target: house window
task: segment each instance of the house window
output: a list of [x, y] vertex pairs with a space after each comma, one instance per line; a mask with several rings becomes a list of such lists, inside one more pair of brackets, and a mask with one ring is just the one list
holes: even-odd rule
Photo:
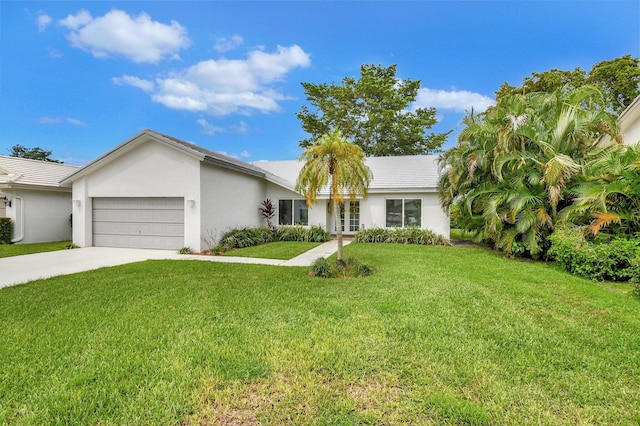
[[386, 199], [386, 227], [421, 227], [421, 199]]
[[283, 200], [279, 200], [278, 207], [278, 213], [279, 225], [301, 225], [308, 226], [308, 209], [305, 200], [299, 200], [285, 199]]

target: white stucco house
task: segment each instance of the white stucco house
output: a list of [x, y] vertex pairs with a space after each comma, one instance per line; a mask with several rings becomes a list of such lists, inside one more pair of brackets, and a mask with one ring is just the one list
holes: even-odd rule
[[[334, 232], [334, 219], [328, 211], [328, 194], [322, 194], [315, 206], [307, 208], [304, 197], [294, 191], [296, 179], [302, 164], [298, 160], [246, 163], [152, 130], [144, 130], [61, 180], [61, 185], [72, 189], [73, 227], [73, 242], [79, 246], [101, 246], [176, 249], [188, 247], [196, 251], [207, 250], [206, 244], [233, 228], [265, 226], [257, 208], [264, 199], [271, 199], [277, 209], [276, 219], [279, 225], [317, 225]], [[348, 234], [365, 227], [391, 227], [414, 226], [430, 229], [449, 238], [449, 218], [439, 205], [436, 191], [438, 179], [437, 156], [373, 157], [366, 160], [373, 176], [368, 198], [346, 203], [344, 210], [344, 231]]]
[[63, 164], [0, 155], [0, 203], [3, 207], [0, 211], [0, 217], [9, 217], [14, 225], [14, 229], [12, 241], [16, 243], [28, 243], [70, 240], [72, 235], [70, 216], [72, 211], [71, 204], [71, 188], [60, 187], [59, 181], [79, 168]]
[[637, 144], [640, 140], [640, 96], [637, 96], [634, 100], [620, 115], [618, 119], [619, 131], [622, 137], [623, 144], [632, 145]]

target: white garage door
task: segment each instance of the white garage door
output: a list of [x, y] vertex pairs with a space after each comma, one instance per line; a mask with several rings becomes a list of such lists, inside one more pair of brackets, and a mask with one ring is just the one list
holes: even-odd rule
[[184, 205], [183, 198], [93, 198], [93, 246], [165, 249], [178, 249], [184, 247]]

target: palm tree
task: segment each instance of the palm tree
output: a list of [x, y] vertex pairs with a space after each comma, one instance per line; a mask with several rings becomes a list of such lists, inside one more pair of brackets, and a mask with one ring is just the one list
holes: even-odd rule
[[600, 135], [615, 130], [615, 116], [595, 107], [603, 94], [591, 85], [570, 91], [561, 90], [551, 93], [534, 93], [501, 97], [494, 107], [479, 115], [472, 114], [464, 118], [465, 128], [460, 132], [458, 145], [442, 155], [440, 163], [442, 171], [439, 189], [441, 205], [446, 208], [458, 206], [451, 211], [453, 221], [473, 232], [476, 240], [489, 241], [510, 254], [527, 253], [535, 257], [545, 252], [548, 237], [554, 228], [558, 212], [573, 202], [568, 186], [581, 174], [589, 153], [596, 149]]
[[365, 164], [363, 151], [360, 147], [345, 140], [337, 129], [328, 134], [324, 135], [315, 143], [306, 149], [300, 157], [305, 163], [300, 172], [296, 184], [296, 190], [305, 195], [307, 205], [311, 208], [316, 201], [319, 193], [328, 185], [330, 193], [332, 210], [335, 214], [336, 230], [338, 245], [338, 263], [343, 264], [343, 240], [339, 211], [339, 204], [344, 202], [346, 196], [351, 200], [355, 200], [358, 195], [366, 197], [372, 177], [371, 172]]
[[575, 203], [561, 211], [561, 219], [576, 224], [590, 223], [587, 229], [595, 236], [601, 231], [606, 230], [618, 236], [632, 237], [640, 231], [640, 144], [633, 146], [619, 145], [607, 146], [593, 154], [593, 159], [586, 165], [584, 177], [576, 182], [571, 189], [575, 197]]

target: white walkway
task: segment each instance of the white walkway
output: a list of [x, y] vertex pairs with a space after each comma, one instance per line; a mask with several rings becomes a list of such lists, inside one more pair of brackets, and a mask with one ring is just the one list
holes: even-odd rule
[[[332, 240], [289, 260], [266, 259], [223, 256], [188, 255], [181, 255], [173, 251], [139, 249], [92, 247], [33, 254], [13, 257], [0, 258], [0, 288], [28, 282], [38, 279], [69, 274], [152, 259], [195, 260], [217, 262], [255, 264], [283, 266], [310, 266], [318, 257], [328, 257], [337, 251], [337, 240]], [[347, 245], [351, 242], [345, 240], [343, 244]]]

